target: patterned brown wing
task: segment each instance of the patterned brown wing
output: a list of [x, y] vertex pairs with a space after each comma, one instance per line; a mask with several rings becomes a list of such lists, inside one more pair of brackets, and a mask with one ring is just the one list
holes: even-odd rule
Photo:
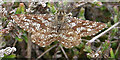
[[107, 27], [107, 25], [103, 23], [99, 22], [97, 22], [86, 20], [81, 20], [77, 18], [69, 17], [65, 19], [67, 19], [67, 22], [71, 29], [72, 28], [75, 32], [75, 33], [81, 36], [82, 37], [94, 35], [102, 30]]
[[61, 30], [61, 33], [59, 35], [59, 40], [62, 45], [66, 48], [71, 48], [75, 46], [78, 46], [80, 44], [81, 40], [81, 39], [80, 35], [77, 35], [73, 29], [68, 29], [70, 30]]
[[79, 45], [81, 41], [81, 37], [89, 36], [94, 35], [106, 27], [107, 27], [106, 24], [98, 22], [96, 22], [85, 20], [81, 20], [76, 18], [70, 17], [66, 17], [65, 20], [65, 22], [63, 26], [61, 27], [59, 37], [60, 35], [60, 40], [59, 40], [62, 45], [63, 43], [63, 46], [67, 48], [71, 48], [71, 47]]
[[57, 34], [56, 30], [52, 29], [54, 26], [52, 26], [55, 21], [54, 18], [54, 16], [50, 15], [45, 15], [47, 14], [42, 15], [44, 14], [38, 15], [28, 15], [22, 14], [18, 14], [16, 15], [12, 15], [11, 18], [12, 18], [14, 22], [16, 22], [18, 26], [21, 26], [19, 27], [27, 31], [28, 32], [32, 33], [31, 38], [33, 43], [35, 43], [39, 45], [40, 46], [44, 47], [50, 44], [56, 40], [55, 37], [56, 39]]
[[60, 29], [59, 32], [59, 42], [66, 48], [71, 48], [80, 44], [81, 40], [81, 36], [74, 32], [76, 31], [70, 27], [74, 26], [74, 24], [71, 25], [69, 24], [71, 20], [65, 17], [64, 23], [62, 24]]
[[27, 31], [27, 32], [31, 32], [32, 33], [31, 38], [32, 38], [32, 42], [38, 44], [40, 46], [44, 47], [48, 45], [49, 45], [56, 40], [57, 40], [67, 48], [73, 48], [71, 47], [79, 45], [81, 41], [81, 37], [94, 35], [106, 27], [107, 27], [106, 24], [103, 23], [90, 21], [86, 20], [82, 20], [75, 18], [67, 16], [68, 17], [60, 17], [64, 19], [64, 21], [59, 19], [55, 20], [55, 16], [49, 15], [43, 14], [45, 15], [40, 14], [42, 15], [29, 15], [19, 14], [21, 15], [17, 14], [19, 15], [14, 15], [10, 16], [14, 19], [12, 20], [15, 21], [18, 25], [19, 26], [23, 29]]

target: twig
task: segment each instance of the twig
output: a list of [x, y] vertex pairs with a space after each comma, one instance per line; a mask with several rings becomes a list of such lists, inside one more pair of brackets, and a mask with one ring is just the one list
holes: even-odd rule
[[67, 60], [69, 60], [67, 55], [61, 45], [59, 45], [61, 49]]
[[116, 41], [111, 41], [111, 43], [115, 43], [119, 41], [120, 40], [114, 40]]
[[110, 30], [112, 29], [120, 23], [120, 22], [115, 23], [113, 26], [112, 26], [103, 32], [93, 38], [89, 41], [88, 40], [87, 44], [90, 43], [94, 42], [95, 40], [101, 36], [106, 33]]
[[15, 46], [17, 42], [17, 41], [16, 39], [13, 45], [14, 48]]
[[37, 60], [43, 56], [45, 54], [55, 47], [57, 46], [57, 44], [48, 49], [39, 56], [38, 56], [36, 60]]
[[115, 27], [119, 29], [120, 27]]
[[28, 45], [27, 50], [27, 58], [31, 58], [31, 39], [30, 35], [32, 34], [28, 33], [28, 40], [27, 47]]
[[58, 45], [55, 50], [55, 52], [53, 56], [53, 58], [56, 58], [56, 55], [59, 48], [59, 45]]
[[97, 54], [99, 50], [100, 50], [102, 46], [101, 44], [100, 46], [96, 51]]

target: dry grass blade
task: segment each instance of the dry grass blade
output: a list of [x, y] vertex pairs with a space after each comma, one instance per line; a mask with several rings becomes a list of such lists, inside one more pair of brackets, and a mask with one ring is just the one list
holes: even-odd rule
[[115, 23], [113, 26], [112, 26], [103, 32], [93, 38], [89, 41], [88, 40], [87, 44], [90, 43], [94, 42], [95, 40], [109, 31], [115, 27], [119, 24], [120, 24], [120, 22]]

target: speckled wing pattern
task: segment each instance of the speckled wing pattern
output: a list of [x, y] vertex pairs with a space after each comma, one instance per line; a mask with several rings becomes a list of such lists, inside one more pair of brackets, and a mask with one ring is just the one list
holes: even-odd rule
[[107, 25], [103, 23], [99, 22], [97, 22], [86, 20], [81, 20], [75, 17], [73, 18], [74, 17], [69, 17], [68, 20], [72, 22], [68, 23], [68, 25], [71, 25], [73, 30], [74, 30], [76, 34], [80, 35], [82, 37], [94, 35], [102, 30], [107, 27]]
[[81, 20], [75, 17], [74, 18], [72, 17], [66, 17], [65, 20], [64, 26], [61, 26], [63, 27], [59, 30], [61, 31], [59, 35], [60, 36], [60, 40], [59, 40], [61, 44], [62, 44], [67, 48], [71, 48], [71, 47], [79, 45], [81, 41], [81, 37], [89, 36], [94, 35], [100, 31], [107, 27], [107, 25], [103, 23], [99, 22], [95, 22], [87, 20]]
[[54, 17], [49, 15], [44, 14], [38, 15], [34, 15], [28, 14], [30, 15], [20, 14], [16, 14], [18, 15], [13, 15], [10, 17], [14, 19], [12, 20], [17, 23], [18, 26], [20, 26], [20, 28], [25, 29], [23, 30], [27, 30], [26, 31], [31, 33], [31, 38], [32, 42], [38, 44], [40, 46], [44, 47], [50, 44], [56, 40], [57, 39], [55, 39], [57, 35], [55, 34], [57, 34], [55, 30], [54, 32], [51, 28], [51, 27], [55, 27], [51, 25], [56, 21], [51, 19], [54, 19]]
[[21, 26], [19, 27], [27, 31], [28, 32], [32, 33], [31, 38], [33, 43], [35, 43], [39, 45], [40, 46], [44, 47], [49, 45], [53, 42], [57, 40], [65, 47], [68, 48], [73, 48], [71, 47], [79, 45], [81, 41], [81, 37], [89, 36], [94, 35], [106, 27], [106, 24], [98, 22], [96, 22], [85, 20], [81, 20], [77, 18], [75, 18], [68, 16], [64, 18], [64, 23], [62, 23], [60, 29], [59, 27], [59, 31], [57, 30], [58, 26], [57, 25], [57, 20], [56, 22], [55, 17], [54, 15], [46, 14], [35, 15], [27, 14], [29, 15], [22, 14], [18, 14], [16, 15], [12, 15], [11, 17], [13, 20], [13, 22], [17, 23], [18, 26]]

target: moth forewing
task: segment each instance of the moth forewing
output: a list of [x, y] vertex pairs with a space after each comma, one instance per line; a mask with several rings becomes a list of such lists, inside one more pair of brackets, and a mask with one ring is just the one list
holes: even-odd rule
[[31, 36], [32, 42], [37, 44], [42, 47], [48, 46], [49, 45], [53, 42], [57, 40], [65, 47], [68, 48], [73, 48], [71, 47], [79, 45], [81, 41], [81, 37], [94, 35], [103, 29], [107, 27], [106, 24], [98, 22], [96, 22], [85, 20], [80, 20], [80, 19], [69, 16], [68, 16], [63, 12], [60, 11], [59, 13], [54, 15], [50, 14], [42, 14], [38, 15], [26, 14], [20, 14], [12, 15], [11, 17], [18, 26], [23, 29], [27, 31], [27, 32], [31, 32], [32, 33]]

